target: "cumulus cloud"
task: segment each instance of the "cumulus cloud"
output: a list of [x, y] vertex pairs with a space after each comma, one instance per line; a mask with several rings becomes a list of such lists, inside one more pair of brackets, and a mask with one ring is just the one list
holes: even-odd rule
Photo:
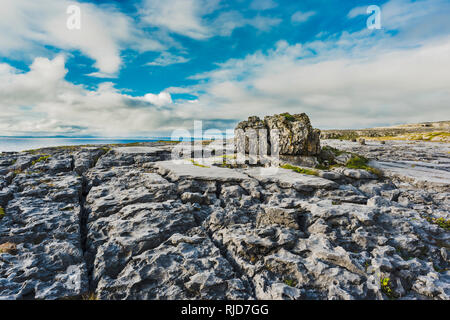
[[[1, 4], [0, 17], [0, 29], [9, 31], [0, 33], [0, 55], [16, 58], [21, 55], [27, 54], [31, 56], [44, 54], [47, 46], [52, 46], [66, 50], [79, 50], [84, 54], [95, 60], [95, 66], [103, 74], [116, 74], [122, 63], [120, 53], [123, 48], [130, 47], [139, 51], [145, 51], [152, 50], [159, 51], [165, 48], [159, 41], [143, 36], [143, 31], [137, 28], [132, 19], [119, 11], [113, 6], [98, 6], [88, 3], [80, 3], [75, 1], [61, 0], [43, 0], [39, 1], [17, 0], [3, 0]], [[67, 20], [69, 16], [67, 12], [68, 5], [75, 5], [79, 7], [81, 12], [81, 28], [70, 30], [67, 26]]]
[[358, 52], [358, 56], [336, 52], [333, 48], [337, 43], [323, 44], [324, 54], [329, 58], [315, 57], [308, 57], [309, 45], [289, 45], [285, 42], [279, 42], [276, 48], [265, 53], [259, 52], [243, 59], [231, 60], [221, 65], [219, 69], [196, 76], [197, 79], [207, 80], [196, 104], [186, 104], [183, 109], [186, 115], [196, 110], [207, 118], [241, 119], [254, 114], [262, 116], [279, 112], [305, 112], [311, 116], [313, 124], [322, 128], [359, 128], [379, 125], [443, 119], [449, 117], [448, 108], [450, 104], [450, 89], [447, 84], [450, 80], [450, 38], [445, 41], [437, 41], [418, 48], [370, 52]]
[[156, 95], [150, 93], [145, 95], [142, 99], [144, 101], [150, 102], [150, 103], [159, 107], [168, 105], [172, 104], [172, 99], [170, 93], [166, 92], [162, 92]]
[[[25, 73], [3, 62], [0, 67], [0, 135], [43, 134], [89, 134], [106, 136], [153, 135], [167, 133], [176, 128], [191, 128], [194, 119], [205, 120], [205, 128], [231, 128], [239, 121], [251, 115], [265, 115], [280, 112], [307, 112], [315, 126], [323, 128], [357, 128], [388, 124], [448, 119], [450, 100], [450, 52], [449, 23], [428, 0], [411, 1], [405, 0], [392, 0], [381, 8], [386, 29], [374, 32], [365, 28], [359, 31], [325, 35], [319, 40], [301, 44], [291, 44], [286, 41], [278, 41], [271, 50], [255, 52], [241, 59], [232, 59], [217, 65], [216, 69], [189, 77], [197, 84], [180, 88], [174, 87], [136, 97], [117, 90], [112, 82], [103, 82], [94, 89], [71, 83], [64, 78], [67, 72], [64, 54], [53, 59], [36, 58]], [[226, 11], [210, 18], [220, 4], [217, 0], [205, 2], [204, 7], [192, 6], [188, 11], [175, 13], [179, 21], [169, 21], [172, 7], [165, 7], [166, 2], [174, 4], [177, 0], [161, 1], [146, 0], [150, 7], [145, 13], [149, 17], [160, 12], [160, 19], [145, 22], [196, 39], [204, 39], [218, 34], [225, 35], [245, 24], [257, 23], [255, 19], [245, 20], [239, 12]], [[52, 42], [64, 47], [64, 40], [42, 27], [34, 29], [20, 22], [11, 33], [17, 36], [17, 42], [9, 35], [1, 35], [2, 50], [10, 53], [25, 46], [36, 46], [35, 42], [43, 41], [41, 32], [52, 37]], [[89, 51], [87, 47], [99, 45], [78, 43], [87, 54], [98, 56], [99, 71], [90, 76], [109, 77], [118, 66], [114, 57], [120, 58], [120, 37], [110, 40], [117, 52], [102, 60], [102, 52]], [[182, 58], [164, 52], [152, 65], [168, 65]], [[197, 97], [192, 100], [172, 100], [171, 94], [190, 94]], [[180, 27], [187, 18], [185, 31]], [[197, 3], [201, 0], [185, 0]], [[414, 4], [419, 3], [426, 5], [421, 7]], [[35, 34], [31, 30], [41, 30]]]
[[37, 135], [58, 134], [72, 134], [76, 135], [89, 134], [107, 136], [122, 136], [146, 134], [160, 130], [169, 131], [177, 126], [175, 117], [171, 112], [172, 99], [169, 93], [149, 94], [139, 97], [130, 96], [115, 89], [113, 84], [108, 82], [102, 83], [95, 89], [89, 89], [79, 85], [75, 85], [63, 79], [67, 73], [64, 56], [60, 55], [51, 60], [46, 58], [36, 58], [31, 65], [29, 72], [21, 72], [6, 64], [0, 64], [0, 111], [0, 135], [24, 135], [33, 134]]

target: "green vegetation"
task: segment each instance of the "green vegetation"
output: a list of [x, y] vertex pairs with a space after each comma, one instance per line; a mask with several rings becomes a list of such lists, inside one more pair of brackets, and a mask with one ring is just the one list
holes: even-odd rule
[[198, 163], [194, 160], [192, 159], [190, 160], [194, 166], [196, 166], [204, 168], [211, 168], [208, 166], [206, 166]]
[[342, 140], [351, 140], [356, 139], [359, 137], [358, 134], [352, 131], [351, 131], [343, 133], [335, 134], [334, 134], [329, 137], [329, 139]]
[[325, 146], [321, 148], [323, 149], [321, 150], [326, 151], [330, 151], [336, 156], [338, 156], [346, 152], [329, 146]]
[[449, 270], [448, 268], [440, 268], [437, 266], [433, 264], [433, 268], [436, 272], [440, 273], [445, 272]]
[[448, 231], [450, 231], [450, 220], [447, 220], [441, 217], [442, 218], [434, 219], [434, 221], [432, 221], [440, 227], [446, 229]]
[[295, 172], [308, 175], [318, 176], [318, 172], [316, 170], [303, 168], [298, 167], [287, 164], [283, 165], [282, 164], [281, 168], [295, 171]]
[[35, 165], [36, 163], [43, 162], [47, 161], [50, 157], [50, 155], [44, 155], [42, 156], [36, 160], [32, 161], [32, 165]]
[[142, 146], [143, 144], [143, 142], [134, 142], [130, 143], [123, 143], [125, 144], [119, 143], [115, 144], [111, 144], [111, 146], [118, 147], [127, 147]]
[[423, 218], [430, 223], [437, 225], [442, 228], [448, 231], [450, 231], [450, 219], [446, 219], [442, 217], [440, 218], [434, 218], [429, 216], [423, 215], [422, 216]]
[[176, 144], [177, 144], [181, 141], [162, 140], [156, 141], [159, 143]]
[[382, 292], [386, 294], [390, 299], [394, 298], [394, 294], [392, 289], [391, 287], [391, 283], [390, 278], [380, 278], [380, 283]]
[[282, 116], [287, 120], [292, 122], [297, 120], [296, 119], [296, 118], [290, 114], [288, 113], [284, 113], [280, 114]]
[[4, 208], [0, 206], [0, 221], [5, 215], [5, 210], [3, 209]]
[[369, 160], [366, 158], [362, 156], [356, 154], [352, 154], [352, 156], [347, 162], [345, 166], [346, 167], [352, 169], [363, 169], [380, 177], [383, 175], [381, 171], [368, 165]]
[[[319, 165], [316, 166], [317, 169], [324, 170], [329, 170], [335, 167], [345, 167], [351, 169], [363, 169], [378, 176], [378, 177], [382, 177], [383, 173], [378, 169], [372, 167], [368, 165], [369, 161], [368, 159], [355, 153], [351, 153], [351, 158], [347, 161], [345, 165], [338, 164], [332, 159], [319, 159]], [[336, 158], [337, 157], [348, 152], [327, 146], [325, 146], [321, 149], [326, 152], [332, 152]]]
[[298, 282], [294, 279], [284, 279], [283, 283], [284, 282], [287, 285], [291, 287], [295, 287], [297, 283]]

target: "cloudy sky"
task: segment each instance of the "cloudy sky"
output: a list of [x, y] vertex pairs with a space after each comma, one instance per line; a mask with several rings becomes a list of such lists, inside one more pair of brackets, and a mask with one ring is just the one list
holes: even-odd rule
[[[203, 120], [204, 128], [227, 129], [251, 115], [261, 116], [288, 111], [292, 113], [306, 112], [317, 128], [359, 128], [412, 122], [450, 120], [450, 0], [390, 0], [386, 1], [320, 0], [139, 0], [133, 1], [1, 0], [0, 8], [0, 136], [100, 136], [133, 137], [168, 135], [176, 128], [192, 128], [194, 120]], [[381, 29], [368, 29], [366, 21], [371, 15], [366, 13], [368, 5], [378, 5], [381, 9]], [[78, 18], [74, 5], [81, 10]]]

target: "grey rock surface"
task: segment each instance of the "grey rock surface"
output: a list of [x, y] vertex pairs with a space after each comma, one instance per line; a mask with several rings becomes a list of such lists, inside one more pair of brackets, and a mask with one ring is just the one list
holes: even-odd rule
[[[364, 170], [343, 168], [318, 170], [317, 177], [279, 168], [264, 168], [250, 165], [221, 167], [214, 161], [183, 160], [179, 165], [170, 161], [171, 146], [158, 145], [139, 147], [96, 147], [48, 148], [44, 151], [0, 154], [0, 206], [4, 212], [0, 217], [0, 299], [48, 299], [81, 298], [90, 294], [99, 299], [408, 299], [450, 299], [450, 235], [449, 146], [435, 143], [377, 142], [367, 141], [364, 145], [351, 141], [325, 140], [321, 144], [362, 155], [379, 163], [385, 177], [376, 176]], [[388, 287], [381, 284], [388, 278]]]

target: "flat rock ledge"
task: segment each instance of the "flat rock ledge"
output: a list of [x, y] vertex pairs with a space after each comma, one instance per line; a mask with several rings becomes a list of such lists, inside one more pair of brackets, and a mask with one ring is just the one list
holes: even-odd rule
[[318, 175], [306, 175], [289, 170], [250, 166], [222, 167], [212, 160], [186, 159], [177, 164], [170, 160], [172, 145], [156, 144], [144, 146], [106, 146], [54, 148], [31, 152], [0, 154], [0, 299], [81, 299], [88, 296], [100, 299], [337, 299], [450, 299], [450, 240], [449, 145], [436, 143], [368, 142], [364, 145], [338, 140], [323, 140], [322, 144], [363, 155], [374, 160], [385, 175], [380, 178], [364, 170], [342, 169], [331, 171], [318, 170]]

